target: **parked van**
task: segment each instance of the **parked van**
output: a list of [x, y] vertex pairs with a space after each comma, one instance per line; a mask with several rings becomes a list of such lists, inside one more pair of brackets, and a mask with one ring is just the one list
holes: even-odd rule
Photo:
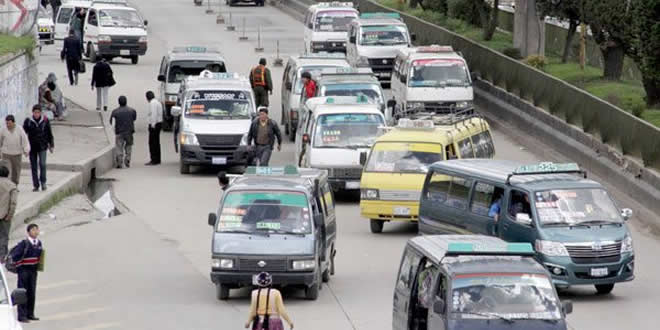
[[[384, 92], [377, 78], [373, 73], [370, 68], [333, 68], [329, 69], [324, 69], [315, 78], [317, 85], [316, 97], [329, 96], [364, 96], [370, 99], [375, 103], [379, 104], [381, 108], [381, 112], [385, 113], [385, 97]], [[301, 105], [307, 99], [301, 93]]]
[[349, 42], [347, 46], [347, 58], [350, 64], [354, 67], [370, 67], [382, 83], [384, 87], [389, 87], [394, 63], [394, 59], [399, 49], [410, 47], [415, 39], [415, 35], [409, 33], [407, 26], [401, 19], [400, 15], [396, 13], [364, 13], [357, 19], [352, 21], [348, 31]]
[[208, 222], [214, 229], [212, 241], [211, 280], [216, 286], [217, 299], [224, 300], [229, 297], [230, 289], [253, 286], [253, 276], [263, 271], [271, 272], [274, 286], [288, 286], [304, 288], [306, 299], [317, 300], [322, 282], [328, 282], [335, 271], [335, 265], [337, 226], [334, 197], [329, 185], [326, 171], [311, 169], [301, 169], [288, 165], [284, 167], [248, 167], [244, 175], [233, 180], [223, 195], [218, 211], [210, 214]]
[[304, 21], [304, 34], [305, 50], [307, 53], [324, 52], [335, 52], [346, 53], [347, 32], [350, 22], [358, 17], [359, 12], [354, 8], [352, 2], [334, 2], [322, 2], [311, 5], [308, 9]]
[[370, 220], [371, 233], [381, 233], [386, 221], [418, 222], [420, 195], [427, 172], [431, 165], [436, 162], [450, 159], [491, 158], [495, 156], [495, 147], [491, 136], [489, 124], [482, 118], [476, 115], [466, 117], [443, 121], [401, 119], [396, 127], [378, 138], [369, 152], [369, 156], [363, 169], [360, 185], [361, 189], [360, 210], [362, 217]]
[[360, 188], [360, 178], [362, 171], [362, 166], [360, 162], [361, 154], [368, 151], [381, 132], [381, 128], [385, 125], [386, 121], [377, 104], [371, 103], [367, 97], [345, 97], [318, 97], [308, 100], [302, 110], [300, 124], [295, 141], [297, 166], [324, 169], [328, 170], [329, 182], [334, 190], [356, 190]]
[[282, 112], [281, 113], [281, 123], [285, 128], [285, 134], [288, 134], [291, 141], [294, 141], [299, 120], [299, 111], [302, 88], [301, 74], [306, 71], [312, 73], [317, 72], [325, 68], [350, 67], [343, 53], [319, 53], [317, 54], [308, 54], [290, 57], [284, 70], [281, 95]]
[[212, 48], [200, 46], [178, 46], [170, 50], [167, 55], [162, 58], [160, 67], [157, 79], [160, 83], [159, 92], [160, 101], [163, 107], [163, 129], [167, 131], [172, 129], [174, 118], [171, 114], [171, 107], [177, 104], [180, 87], [181, 82], [188, 76], [196, 76], [206, 69], [212, 72], [226, 72], [225, 60], [217, 48]]
[[147, 50], [147, 21], [143, 19], [137, 10], [127, 5], [123, 0], [118, 1], [106, 0], [96, 0], [91, 3], [86, 15], [82, 42], [84, 47], [84, 54], [90, 61], [94, 62], [101, 57], [111, 60], [116, 57], [130, 58], [132, 64], [137, 64], [140, 56], [145, 55]]
[[391, 85], [393, 102], [390, 106], [397, 117], [408, 117], [408, 112], [423, 111], [438, 114], [446, 114], [473, 107], [473, 93], [471, 77], [466, 61], [449, 46], [441, 46], [434, 45], [428, 46], [399, 49], [395, 59]]
[[476, 235], [438, 235], [417, 237], [409, 240], [405, 247], [396, 281], [393, 300], [393, 330], [429, 330], [433, 329], [458, 330], [468, 329], [475, 330], [507, 329], [518, 330], [542, 329], [547, 330], [564, 330], [568, 329], [565, 317], [574, 309], [571, 301], [560, 302], [548, 271], [533, 258], [535, 254], [530, 243], [508, 243], [498, 238]]
[[425, 234], [449, 233], [482, 234], [496, 236], [511, 242], [527, 242], [535, 246], [537, 260], [552, 273], [553, 283], [560, 288], [576, 285], [595, 285], [597, 292], [603, 295], [611, 292], [616, 283], [634, 280], [634, 253], [632, 236], [625, 222], [633, 213], [630, 209], [619, 210], [607, 191], [600, 183], [586, 179], [586, 173], [575, 164], [560, 164], [546, 163], [527, 165], [509, 161], [474, 159], [439, 162], [432, 165], [426, 177], [420, 203], [419, 230]]
[[172, 116], [179, 117], [178, 127], [180, 128], [175, 139], [175, 145], [180, 144], [180, 174], [189, 174], [191, 165], [216, 165], [223, 166], [244, 165], [243, 160], [238, 161], [233, 157], [240, 146], [247, 146], [247, 135], [252, 121], [256, 116], [255, 100], [251, 86], [247, 78], [235, 73], [215, 73], [204, 69], [199, 76], [189, 76], [181, 82], [181, 91], [178, 97], [180, 105], [171, 107]]
[[[78, 13], [82, 9], [88, 10], [92, 3], [92, 0], [70, 0], [62, 3], [60, 7], [56, 16], [55, 27], [55, 41], [61, 41], [65, 38], [68, 37], [71, 23], [73, 16]], [[114, 2], [121, 2], [121, 0], [118, 0]]]

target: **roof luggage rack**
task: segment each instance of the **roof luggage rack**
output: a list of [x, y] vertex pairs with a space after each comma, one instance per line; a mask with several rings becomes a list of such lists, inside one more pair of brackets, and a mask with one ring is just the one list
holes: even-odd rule
[[586, 171], [580, 169], [579, 165], [576, 163], [563, 163], [541, 162], [543, 163], [528, 165], [520, 166], [511, 173], [507, 175], [506, 184], [510, 184], [510, 180], [513, 176], [532, 175], [563, 174], [581, 174], [586, 180], [587, 176]]

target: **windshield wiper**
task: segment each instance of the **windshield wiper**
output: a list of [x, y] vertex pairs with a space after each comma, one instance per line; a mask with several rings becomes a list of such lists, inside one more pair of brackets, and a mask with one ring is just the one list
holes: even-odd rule
[[493, 317], [501, 319], [509, 323], [513, 323], [516, 321], [513, 319], [511, 319], [495, 313], [474, 312], [473, 312], [460, 312], [463, 314], [470, 314], [488, 317]]
[[344, 145], [340, 147], [345, 148], [352, 149], [365, 148], [371, 148], [367, 145], [361, 144], [350, 144], [348, 145]]
[[267, 232], [256, 231], [252, 231], [244, 229], [234, 229], [230, 230], [221, 230], [217, 232], [226, 233], [237, 233], [250, 234], [254, 234], [264, 236], [269, 236], [269, 233]]
[[621, 223], [611, 221], [601, 220], [589, 220], [585, 221], [582, 221], [577, 223], [577, 225], [621, 225]]
[[277, 229], [279, 230], [274, 230], [273, 229], [274, 233], [281, 234], [295, 235], [297, 236], [304, 237], [307, 235], [304, 233], [292, 231], [284, 230]]

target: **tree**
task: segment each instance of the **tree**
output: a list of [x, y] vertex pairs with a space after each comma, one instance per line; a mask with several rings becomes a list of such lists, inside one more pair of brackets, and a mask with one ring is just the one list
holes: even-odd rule
[[566, 63], [570, 54], [571, 46], [577, 30], [577, 27], [582, 23], [583, 19], [581, 13], [582, 0], [536, 0], [538, 10], [542, 16], [548, 16], [566, 20], [570, 23], [568, 29], [562, 56], [562, 63]]
[[489, 15], [486, 16], [483, 26], [484, 26], [484, 40], [491, 40], [498, 25], [499, 9], [499, 0], [493, 0], [493, 7], [490, 11]]
[[660, 0], [634, 0], [633, 42], [629, 50], [630, 56], [635, 60], [642, 75], [642, 80], [646, 95], [646, 102], [649, 107], [660, 106]]
[[419, 5], [422, 10], [423, 10], [427, 9], [424, 7], [423, 0], [410, 0], [409, 2], [409, 6], [411, 9], [415, 9]]
[[603, 75], [605, 79], [615, 80], [619, 80], [622, 74], [624, 55], [635, 53], [631, 51], [634, 37], [633, 32], [633, 20], [635, 19], [631, 2], [636, 1], [642, 2], [647, 0], [584, 0], [583, 17], [589, 24], [592, 35], [594, 39], [599, 45], [604, 61], [604, 70]]

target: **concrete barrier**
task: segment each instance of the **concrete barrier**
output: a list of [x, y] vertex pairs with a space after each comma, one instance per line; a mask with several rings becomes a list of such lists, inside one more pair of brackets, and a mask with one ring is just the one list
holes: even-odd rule
[[25, 118], [30, 114], [32, 106], [38, 102], [38, 55], [36, 50], [32, 57], [23, 51], [17, 54], [10, 54], [0, 57], [0, 118], [4, 119], [5, 115], [12, 114], [16, 117], [16, 123], [22, 123]]

